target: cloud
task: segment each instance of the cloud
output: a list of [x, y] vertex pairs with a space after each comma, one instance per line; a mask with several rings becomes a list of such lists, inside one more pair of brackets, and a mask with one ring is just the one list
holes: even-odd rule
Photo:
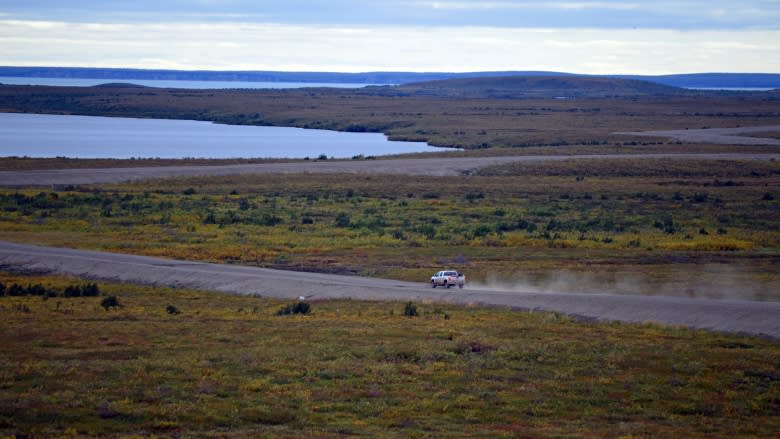
[[627, 11], [641, 9], [640, 5], [635, 3], [611, 2], [550, 2], [548, 6], [555, 9], [572, 10], [596, 9], [607, 10]]
[[755, 28], [780, 29], [780, 4], [775, 0], [749, 0], [738, 2], [727, 0], [681, 0], [677, 1], [661, 0], [600, 0], [508, 1], [486, 1], [444, 0], [436, 1], [410, 0], [407, 4], [411, 8], [428, 14], [429, 20], [444, 20], [451, 24], [456, 22], [465, 23], [468, 19], [473, 24], [489, 24], [510, 27], [545, 26], [564, 28], [634, 28], [675, 29], [679, 30], [700, 29], [746, 29]]
[[698, 31], [603, 29], [507, 28], [477, 26], [352, 26], [230, 22], [196, 23], [186, 22], [102, 24], [14, 20], [0, 20], [0, 57], [6, 65], [40, 65], [232, 70], [357, 71], [466, 71], [545, 70], [600, 74], [655, 74], [714, 71], [780, 72], [780, 31]]
[[375, 26], [474, 26], [516, 28], [541, 27], [568, 28], [643, 28], [684, 30], [699, 29], [780, 29], [780, 3], [776, 0], [626, 0], [393, 0], [286, 0], [281, 2], [242, 0], [111, 0], [110, 7], [96, 8], [94, 2], [83, 0], [62, 1], [58, 0], [3, 0], [0, 4], [0, 17], [33, 20], [81, 22], [169, 22], [173, 21], [226, 22], [244, 21], [258, 23], [269, 22], [291, 24]]
[[479, 10], [524, 9], [529, 9], [578, 10], [592, 9], [621, 10], [631, 10], [638, 9], [639, 5], [635, 3], [613, 2], [589, 2], [585, 1], [557, 2], [499, 1], [478, 2], [476, 1], [419, 1], [414, 3], [415, 6], [419, 7], [443, 10]]

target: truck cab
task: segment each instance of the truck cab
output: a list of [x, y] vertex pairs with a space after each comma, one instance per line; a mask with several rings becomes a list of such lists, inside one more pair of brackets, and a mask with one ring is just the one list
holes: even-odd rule
[[432, 288], [436, 288], [438, 286], [442, 286], [449, 288], [454, 286], [458, 286], [459, 288], [463, 288], [465, 284], [465, 275], [454, 270], [444, 270], [439, 272], [432, 276], [430, 280]]

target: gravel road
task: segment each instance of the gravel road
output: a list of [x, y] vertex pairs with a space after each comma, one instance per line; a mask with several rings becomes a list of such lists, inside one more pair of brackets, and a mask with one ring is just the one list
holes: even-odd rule
[[240, 165], [148, 167], [90, 169], [73, 169], [18, 171], [0, 171], [0, 187], [40, 186], [115, 183], [170, 177], [216, 175], [306, 173], [341, 173], [452, 176], [467, 174], [487, 166], [515, 162], [532, 162], [604, 159], [648, 159], [663, 158], [717, 160], [780, 160], [780, 152], [773, 154], [728, 153], [694, 154], [629, 154], [518, 156], [406, 159], [327, 161], [302, 161], [287, 163], [246, 164]]
[[131, 283], [193, 288], [235, 294], [255, 294], [292, 300], [302, 295], [310, 299], [347, 298], [373, 300], [408, 300], [503, 306], [528, 310], [553, 311], [590, 319], [632, 322], [652, 322], [718, 331], [743, 333], [780, 338], [780, 303], [691, 299], [674, 297], [540, 293], [463, 289], [431, 289], [423, 279], [418, 283], [358, 277], [284, 271], [232, 265], [214, 264], [70, 249], [44, 247], [0, 241], [0, 267], [55, 273], [67, 273], [82, 277]]
[[743, 134], [749, 134], [773, 132], [780, 132], [780, 126], [773, 126], [744, 127], [734, 128], [719, 128], [697, 129], [669, 130], [634, 132], [618, 132], [612, 134], [618, 134], [640, 136], [673, 138], [682, 142], [720, 144], [731, 145], [771, 145], [780, 146], [780, 139], [757, 137], [743, 136]]

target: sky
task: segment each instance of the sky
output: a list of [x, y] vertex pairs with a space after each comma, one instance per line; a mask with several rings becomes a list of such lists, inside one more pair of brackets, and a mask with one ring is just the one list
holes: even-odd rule
[[434, 72], [504, 71], [551, 71], [590, 74], [658, 74], [721, 72], [780, 73], [780, 0], [682, 0], [678, 1], [616, 0], [585, 1], [451, 0], [294, 0], [272, 1], [228, 0], [0, 0], [0, 66], [114, 67], [151, 69], [325, 71], [344, 72], [393, 71]]

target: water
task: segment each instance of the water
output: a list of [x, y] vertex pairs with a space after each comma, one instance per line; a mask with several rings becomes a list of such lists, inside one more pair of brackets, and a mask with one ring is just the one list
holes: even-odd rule
[[685, 87], [692, 90], [718, 91], [755, 91], [760, 92], [774, 90], [777, 88], [767, 87]]
[[151, 87], [164, 88], [207, 89], [283, 89], [312, 87], [359, 88], [377, 84], [353, 83], [325, 83], [303, 82], [261, 82], [239, 81], [206, 81], [184, 80], [154, 80], [132, 79], [114, 79], [74, 78], [49, 78], [27, 77], [0, 77], [0, 84], [27, 85], [66, 86], [78, 87], [91, 86], [109, 83], [129, 83]]
[[382, 133], [352, 133], [294, 128], [226, 125], [200, 121], [120, 118], [109, 117], [0, 113], [0, 156], [96, 158], [316, 158], [323, 154], [330, 158], [350, 158], [357, 155], [374, 156], [407, 153], [442, 151], [423, 142], [409, 142], [389, 141]]

